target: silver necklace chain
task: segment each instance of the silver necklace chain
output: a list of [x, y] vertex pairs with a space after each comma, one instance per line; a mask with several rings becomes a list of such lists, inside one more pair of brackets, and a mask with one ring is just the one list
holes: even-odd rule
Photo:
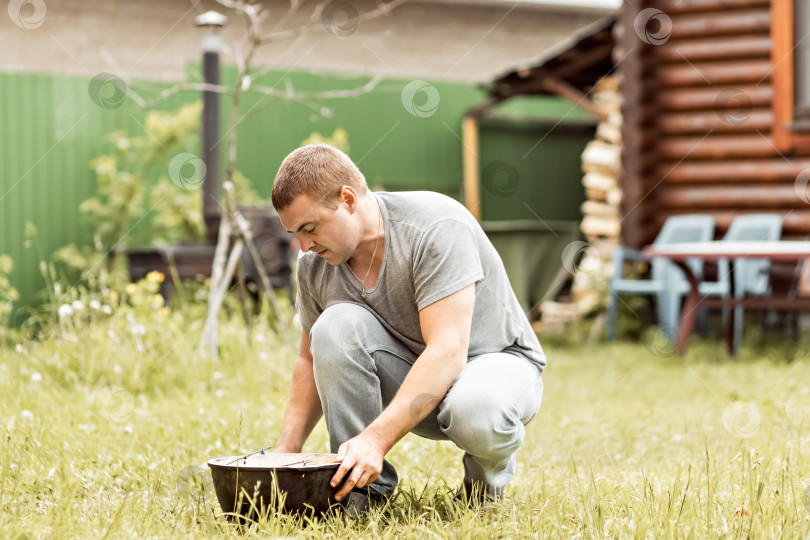
[[373, 266], [374, 261], [378, 247], [379, 241], [381, 234], [382, 217], [381, 210], [378, 205], [379, 218], [378, 221], [378, 232], [372, 256], [370, 265], [363, 279], [361, 281], [353, 271], [348, 263], [347, 264], [348, 267], [353, 276], [361, 282], [362, 286], [361, 296], [365, 299], [366, 293], [366, 288], [365, 281], [368, 277]]

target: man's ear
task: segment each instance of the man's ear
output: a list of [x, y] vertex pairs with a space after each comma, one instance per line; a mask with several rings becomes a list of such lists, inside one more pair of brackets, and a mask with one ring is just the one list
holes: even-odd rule
[[357, 195], [353, 188], [349, 186], [344, 185], [341, 189], [340, 198], [340, 202], [345, 203], [349, 212], [353, 213], [357, 210], [358, 202]]

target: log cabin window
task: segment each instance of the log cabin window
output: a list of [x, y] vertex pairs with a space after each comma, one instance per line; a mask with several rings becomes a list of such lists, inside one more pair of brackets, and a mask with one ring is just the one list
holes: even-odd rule
[[789, 152], [810, 149], [810, 2], [806, 0], [772, 0], [771, 35], [772, 42], [773, 128], [773, 142], [780, 151]]

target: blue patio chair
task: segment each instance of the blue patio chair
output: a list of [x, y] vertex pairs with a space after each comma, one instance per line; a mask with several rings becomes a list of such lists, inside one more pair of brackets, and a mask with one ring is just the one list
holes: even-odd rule
[[[618, 308], [619, 294], [631, 294], [653, 296], [657, 298], [658, 323], [670, 340], [674, 340], [677, 334], [682, 298], [689, 290], [689, 285], [682, 270], [670, 261], [660, 258], [655, 258], [651, 261], [651, 279], [625, 279], [623, 275], [625, 261], [648, 261], [643, 252], [620, 246], [614, 250], [612, 261], [614, 271], [610, 286], [607, 314], [607, 341], [615, 340], [616, 320]], [[712, 216], [704, 214], [691, 214], [667, 218], [653, 245], [713, 240], [714, 222]], [[698, 279], [702, 278], [703, 262], [698, 259], [690, 259], [686, 263]]]
[[[779, 214], [749, 214], [736, 216], [723, 239], [725, 241], [777, 241], [781, 238], [782, 218]], [[734, 260], [734, 297], [740, 299], [747, 295], [768, 296], [771, 291], [769, 275], [770, 263], [767, 259], [753, 259], [743, 258]], [[721, 259], [718, 263], [718, 280], [714, 282], [704, 282], [700, 284], [699, 290], [702, 295], [726, 297], [730, 296], [730, 268], [728, 259]], [[733, 352], [737, 351], [741, 342], [742, 336], [744, 310], [742, 306], [736, 306], [734, 311]], [[728, 319], [728, 312], [724, 308], [724, 321]]]

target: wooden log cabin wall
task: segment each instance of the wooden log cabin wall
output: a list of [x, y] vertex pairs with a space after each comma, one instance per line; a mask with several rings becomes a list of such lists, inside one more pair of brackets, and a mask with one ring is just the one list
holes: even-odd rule
[[623, 4], [615, 28], [613, 57], [623, 98], [622, 207], [622, 242], [637, 249], [653, 240], [667, 216], [689, 213], [709, 213], [715, 217], [718, 238], [724, 234], [735, 215], [770, 211], [784, 216], [783, 238], [810, 237], [810, 206], [803, 171], [810, 169], [810, 146], [805, 139], [786, 140], [784, 108], [794, 101], [789, 78], [778, 78], [792, 68], [793, 0], [637, 0]]

